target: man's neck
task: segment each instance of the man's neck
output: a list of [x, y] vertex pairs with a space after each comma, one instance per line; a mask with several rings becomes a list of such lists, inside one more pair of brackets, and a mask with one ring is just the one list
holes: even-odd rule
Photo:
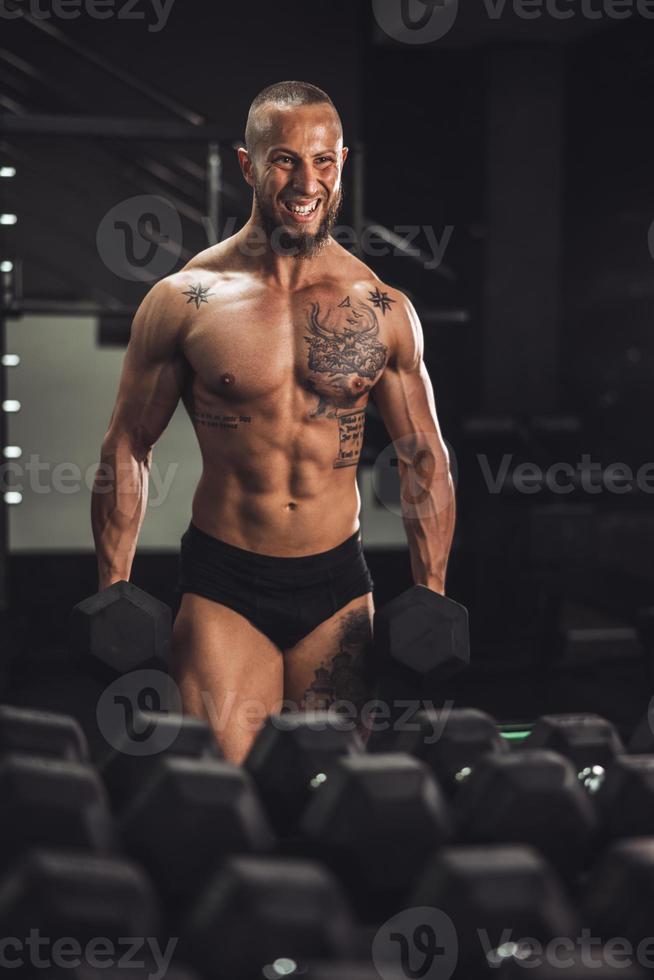
[[333, 245], [332, 237], [310, 257], [301, 257], [291, 254], [284, 254], [279, 245], [275, 247], [263, 225], [256, 215], [252, 215], [244, 226], [235, 236], [236, 247], [244, 258], [247, 265], [254, 268], [264, 277], [273, 280], [282, 290], [297, 291], [318, 278]]

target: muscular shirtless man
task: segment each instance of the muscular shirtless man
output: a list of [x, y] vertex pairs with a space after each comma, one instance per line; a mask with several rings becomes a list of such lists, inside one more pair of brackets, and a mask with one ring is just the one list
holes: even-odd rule
[[172, 668], [187, 712], [208, 718], [227, 759], [242, 762], [263, 719], [289, 701], [300, 711], [340, 700], [360, 707], [366, 696], [360, 664], [371, 637], [372, 583], [361, 548], [356, 470], [361, 446], [366, 404], [371, 394], [396, 448], [404, 500], [420, 488], [421, 505], [404, 518], [414, 581], [443, 594], [456, 510], [448, 456], [439, 428], [431, 384], [424, 365], [422, 330], [414, 308], [402, 292], [384, 285], [366, 265], [338, 244], [330, 234], [340, 205], [342, 171], [347, 155], [339, 116], [327, 93], [305, 82], [283, 82], [265, 89], [251, 104], [246, 131], [246, 147], [238, 151], [242, 174], [254, 192], [251, 217], [237, 234], [195, 256], [183, 270], [155, 284], [136, 313], [114, 410], [102, 447], [102, 473], [113, 473], [112, 493], [93, 491], [92, 517], [101, 589], [129, 576], [146, 505], [152, 447], [164, 431], [181, 397], [194, 426], [202, 453], [203, 472], [193, 500], [192, 521], [182, 540], [179, 589], [181, 601], [174, 628]]

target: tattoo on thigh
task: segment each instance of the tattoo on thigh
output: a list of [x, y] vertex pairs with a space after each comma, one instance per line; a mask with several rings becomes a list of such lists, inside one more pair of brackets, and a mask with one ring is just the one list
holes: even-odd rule
[[323, 660], [315, 671], [314, 680], [305, 692], [302, 701], [302, 708], [306, 710], [325, 710], [338, 701], [345, 701], [360, 707], [365, 701], [368, 695], [367, 688], [363, 674], [363, 662], [367, 651], [372, 642], [372, 631], [368, 610], [352, 610], [344, 616], [340, 624], [338, 639], [338, 652], [328, 661]]

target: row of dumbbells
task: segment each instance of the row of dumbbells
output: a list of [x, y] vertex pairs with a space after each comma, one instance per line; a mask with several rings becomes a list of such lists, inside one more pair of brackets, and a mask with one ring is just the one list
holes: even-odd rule
[[[223, 761], [210, 728], [196, 718], [141, 712], [133, 730], [94, 766], [81, 727], [71, 717], [6, 706], [0, 710], [0, 914], [3, 936], [26, 936], [36, 927], [43, 935], [77, 937], [175, 937], [176, 957], [205, 976], [237, 980], [290, 975], [318, 960], [366, 962], [392, 980], [402, 945], [427, 927], [416, 920], [417, 909], [437, 909], [451, 925], [458, 971], [497, 970], [498, 961], [515, 966], [525, 949], [505, 936], [532, 937], [542, 943], [590, 930], [606, 940], [619, 935], [638, 945], [651, 936], [650, 906], [654, 890], [654, 755], [629, 754], [609, 721], [589, 715], [540, 718], [524, 741], [508, 741], [490, 716], [476, 710], [420, 711], [400, 731], [383, 731], [364, 748], [348, 722], [329, 713], [269, 717], [242, 768]], [[654, 738], [646, 718], [629, 746], [651, 751]]]

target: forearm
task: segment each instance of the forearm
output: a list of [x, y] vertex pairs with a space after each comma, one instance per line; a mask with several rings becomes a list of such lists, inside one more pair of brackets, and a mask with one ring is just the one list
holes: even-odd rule
[[100, 465], [96, 473], [92, 494], [91, 518], [98, 565], [99, 589], [104, 589], [118, 581], [129, 580], [138, 538], [147, 505], [150, 453], [137, 453], [128, 444], [103, 446]]
[[444, 457], [435, 468], [428, 467], [426, 473], [421, 465], [399, 463], [403, 520], [409, 548], [412, 574], [415, 584], [424, 585], [444, 595], [447, 565], [451, 548], [455, 525], [456, 507], [454, 488], [448, 461]]

